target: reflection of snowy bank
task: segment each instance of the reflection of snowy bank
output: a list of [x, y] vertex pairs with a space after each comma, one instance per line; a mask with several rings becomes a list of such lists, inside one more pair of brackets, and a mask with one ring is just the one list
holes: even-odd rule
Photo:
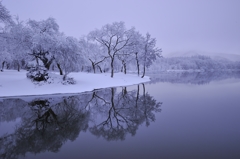
[[200, 72], [193, 71], [195, 72], [189, 71], [165, 71], [167, 72], [163, 72], [155, 74], [149, 74], [150, 78], [151, 76], [151, 81], [150, 83], [164, 82], [177, 83], [181, 83], [200, 84], [206, 84], [212, 81], [218, 81], [230, 78], [240, 78], [240, 71], [198, 71]]

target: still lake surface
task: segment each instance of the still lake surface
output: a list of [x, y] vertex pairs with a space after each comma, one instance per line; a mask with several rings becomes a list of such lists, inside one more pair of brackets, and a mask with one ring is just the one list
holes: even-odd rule
[[5, 159], [15, 158], [38, 159], [56, 158], [61, 159], [69, 158], [73, 159], [86, 158], [138, 158], [165, 159], [192, 158], [196, 159], [201, 158], [223, 158], [240, 159], [240, 72], [219, 72], [185, 73], [179, 73], [172, 73], [150, 74], [152, 81], [148, 83], [126, 87], [122, 87], [101, 89], [86, 93], [69, 95], [35, 96], [7, 98], [0, 98], [0, 158]]

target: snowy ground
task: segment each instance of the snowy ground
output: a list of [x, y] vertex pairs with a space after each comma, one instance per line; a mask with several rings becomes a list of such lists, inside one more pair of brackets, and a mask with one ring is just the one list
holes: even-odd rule
[[79, 73], [73, 73], [69, 74], [69, 77], [73, 77], [77, 83], [74, 85], [64, 85], [56, 78], [54, 82], [55, 83], [38, 85], [34, 84], [30, 80], [26, 78], [26, 71], [21, 70], [21, 72], [17, 72], [16, 70], [5, 70], [4, 72], [0, 72], [0, 97], [13, 96], [37, 95], [55, 94], [64, 93], [79, 93], [87, 91], [91, 91], [94, 89], [105, 88], [109, 87], [122, 86], [132, 85], [150, 81], [149, 77], [140, 78], [136, 75], [131, 74], [115, 73], [113, 78], [111, 78], [109, 73], [100, 74], [86, 73], [81, 72]]

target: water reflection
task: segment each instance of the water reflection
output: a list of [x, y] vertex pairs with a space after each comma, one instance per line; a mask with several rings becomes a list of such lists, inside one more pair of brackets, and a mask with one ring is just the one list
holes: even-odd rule
[[139, 125], [145, 122], [147, 126], [153, 121], [155, 121], [155, 117], [154, 112], [160, 111], [159, 107], [160, 107], [161, 103], [157, 103], [155, 99], [147, 93], [143, 93], [143, 95], [139, 96], [139, 85], [137, 93], [134, 91], [128, 92], [126, 87], [121, 90], [123, 91], [117, 94], [113, 87], [109, 90], [111, 94], [108, 100], [109, 101], [108, 106], [104, 108], [104, 114], [105, 120], [101, 122], [101, 123], [90, 128], [90, 132], [97, 136], [101, 136], [108, 140], [124, 140], [126, 135], [126, 134], [130, 133], [131, 135], [135, 135]]
[[240, 78], [240, 71], [205, 71], [203, 72], [164, 72], [157, 74], [152, 74], [150, 75], [151, 79], [151, 84], [154, 84], [158, 82], [162, 82], [179, 83], [186, 83], [202, 85], [203, 84], [207, 84], [211, 82], [212, 81], [218, 81], [231, 78]]
[[58, 152], [62, 145], [69, 140], [74, 141], [80, 133], [89, 130], [92, 134], [107, 140], [124, 140], [127, 134], [135, 135], [138, 128], [143, 122], [147, 127], [151, 122], [155, 121], [155, 113], [160, 111], [161, 103], [156, 101], [149, 93], [145, 92], [145, 88], [144, 85], [138, 85], [136, 90], [128, 91], [126, 87], [120, 89], [114, 88], [103, 89], [84, 94], [71, 96], [40, 97], [36, 98], [28, 97], [16, 99], [0, 99], [1, 118], [0, 122], [11, 121], [21, 117], [21, 122], [17, 124], [14, 133], [1, 135], [0, 138], [0, 154], [1, 158], [17, 158], [20, 156], [25, 156], [26, 152], [37, 153], [48, 151]]

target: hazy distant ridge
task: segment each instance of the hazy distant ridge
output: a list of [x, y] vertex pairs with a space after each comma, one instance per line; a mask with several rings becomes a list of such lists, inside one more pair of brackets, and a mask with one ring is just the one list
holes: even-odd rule
[[151, 66], [148, 68], [148, 72], [175, 71], [195, 71], [199, 72], [204, 71], [217, 71], [236, 70], [240, 70], [240, 60], [238, 61], [232, 61], [222, 57], [217, 57], [213, 58], [208, 56], [200, 55], [194, 55], [192, 56], [170, 57], [164, 57], [157, 59], [155, 63]]
[[205, 56], [210, 57], [215, 60], [221, 60], [219, 59], [224, 60], [222, 59], [233, 61], [240, 61], [240, 55], [236, 54], [220, 53], [207, 52], [201, 51], [187, 51], [185, 52], [181, 51], [179, 52], [174, 52], [167, 54], [163, 54], [164, 57], [188, 57], [201, 55]]

